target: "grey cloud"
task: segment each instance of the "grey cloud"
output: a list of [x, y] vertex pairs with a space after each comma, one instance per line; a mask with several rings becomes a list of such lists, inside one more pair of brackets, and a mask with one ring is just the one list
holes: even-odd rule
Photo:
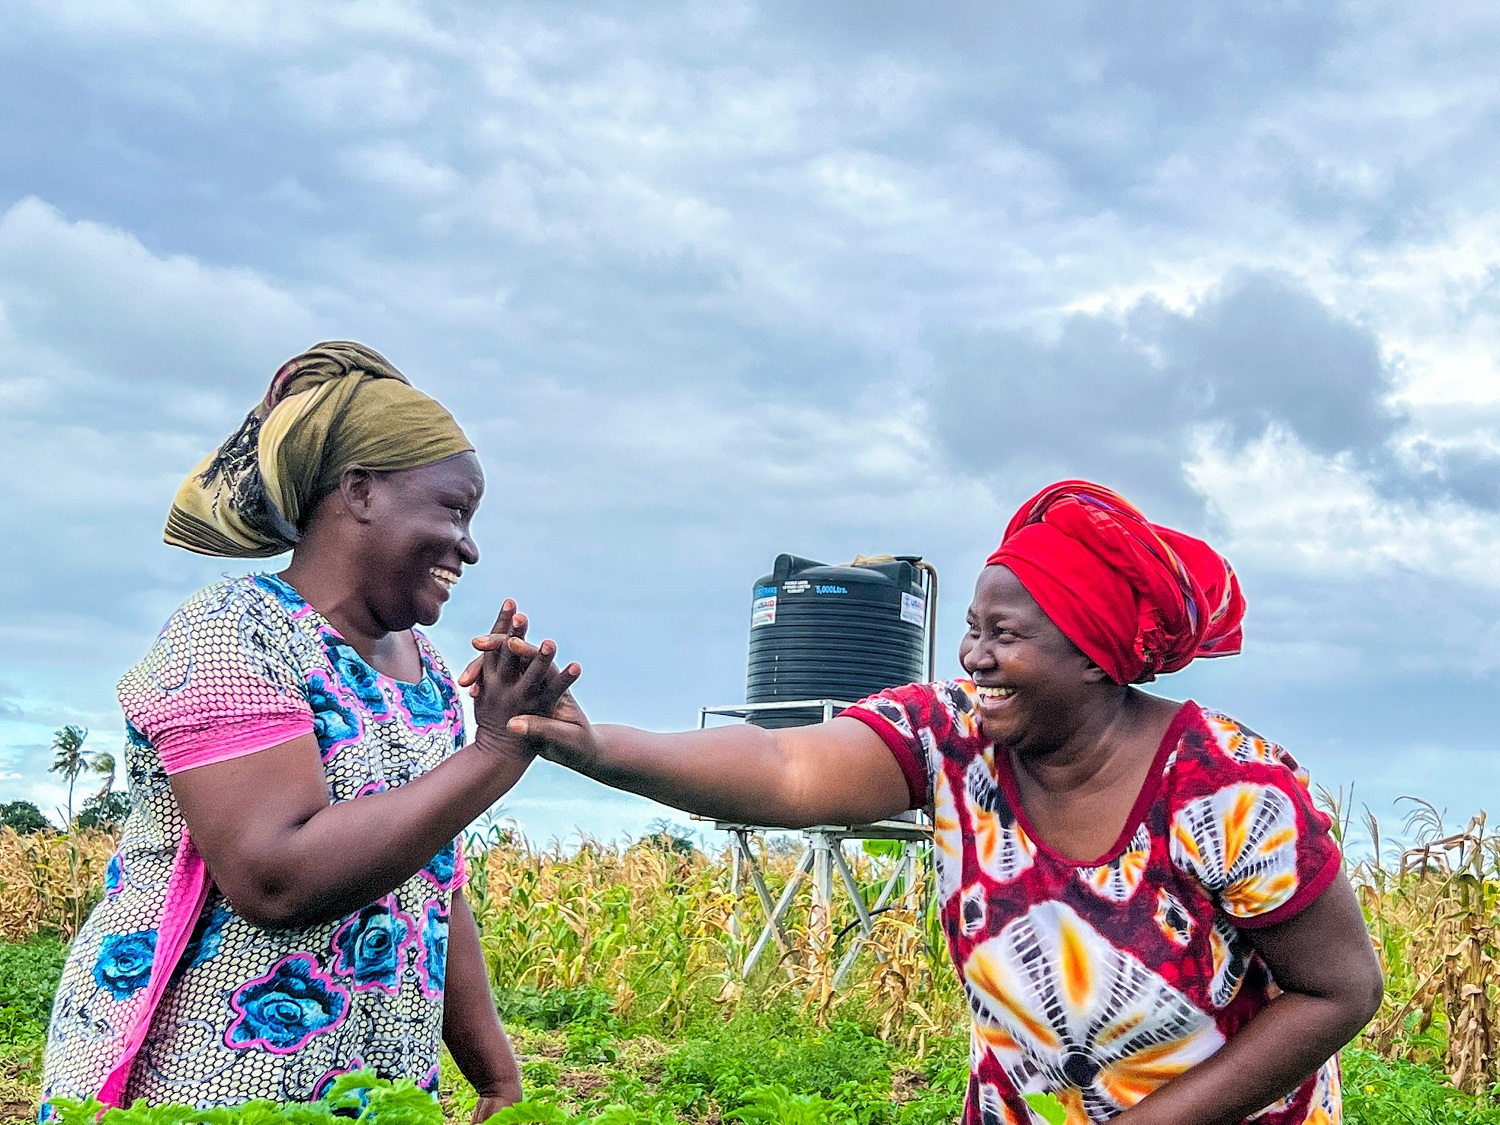
[[155, 432], [223, 426], [229, 415], [242, 415], [248, 395], [239, 389], [249, 378], [262, 385], [284, 354], [285, 340], [308, 338], [313, 321], [296, 300], [247, 269], [214, 269], [189, 258], [153, 254], [133, 236], [95, 223], [70, 221], [49, 205], [30, 197], [14, 204], [0, 218], [0, 305], [4, 314], [0, 344], [8, 379], [33, 380], [34, 391], [16, 400], [11, 416], [65, 424], [136, 425]]
[[1336, 315], [1300, 284], [1281, 274], [1244, 272], [1231, 275], [1190, 312], [1175, 312], [1148, 298], [1120, 315], [1082, 314], [1067, 318], [1052, 340], [1027, 332], [977, 334], [946, 341], [933, 350], [941, 382], [934, 396], [934, 418], [942, 444], [967, 469], [995, 477], [1097, 476], [1134, 495], [1156, 496], [1177, 511], [1194, 509], [1181, 471], [1194, 432], [1212, 425], [1236, 443], [1258, 436], [1270, 425], [1284, 426], [1321, 454], [1352, 452], [1368, 462], [1383, 463], [1402, 419], [1388, 404], [1393, 378], [1372, 332]]
[[1373, 332], [1336, 314], [1289, 276], [1245, 272], [1231, 277], [1188, 315], [1161, 317], [1160, 337], [1152, 343], [1165, 355], [1165, 368], [1194, 391], [1196, 419], [1229, 424], [1238, 438], [1256, 436], [1274, 422], [1288, 426], [1309, 448], [1326, 455], [1352, 451], [1367, 458], [1381, 454], [1403, 419], [1388, 403], [1393, 377]]
[[1439, 472], [1440, 480], [1458, 499], [1478, 507], [1500, 510], [1500, 454], [1493, 447], [1485, 448], [1470, 446], [1448, 451], [1443, 455]]
[[1424, 439], [1413, 442], [1402, 459], [1390, 468], [1383, 482], [1389, 490], [1420, 500], [1449, 497], [1479, 509], [1500, 510], [1500, 435], [1490, 433], [1488, 442], [1468, 441], [1437, 443]]

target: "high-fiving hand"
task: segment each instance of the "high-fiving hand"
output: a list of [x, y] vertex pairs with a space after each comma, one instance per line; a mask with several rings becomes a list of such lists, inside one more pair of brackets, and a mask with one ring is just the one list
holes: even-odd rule
[[528, 748], [549, 759], [587, 773], [599, 750], [587, 717], [569, 690], [582, 671], [576, 662], [559, 671], [553, 665], [557, 646], [549, 639], [536, 646], [526, 641], [527, 619], [507, 600], [491, 634], [474, 638], [473, 645], [481, 654], [461, 674], [458, 682], [476, 696], [476, 719], [479, 713], [479, 693], [488, 683], [503, 702], [495, 707], [494, 715], [504, 714], [503, 731], [512, 738], [523, 738]]
[[475, 638], [472, 645], [480, 654], [459, 674], [458, 685], [468, 688], [474, 700], [477, 744], [495, 747], [515, 740], [522, 732], [507, 728], [516, 716], [552, 716], [582, 672], [576, 661], [559, 670], [553, 664], [557, 645], [549, 639], [534, 647], [524, 640], [529, 623], [512, 599], [506, 599], [490, 633]]

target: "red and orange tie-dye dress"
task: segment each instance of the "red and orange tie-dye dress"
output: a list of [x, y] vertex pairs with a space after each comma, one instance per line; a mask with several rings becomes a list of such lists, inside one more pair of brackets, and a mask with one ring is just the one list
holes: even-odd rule
[[[1085, 865], [1059, 856], [1040, 842], [1021, 808], [1009, 760], [980, 733], [973, 684], [962, 680], [889, 689], [845, 711], [878, 731], [904, 769], [916, 806], [931, 801], [943, 926], [973, 1013], [971, 1074], [963, 1125], [1024, 1125], [1031, 1120], [1022, 1093], [1052, 1092], [1069, 1108], [1068, 1125], [1105, 1122], [1217, 1050], [1270, 1002], [1272, 981], [1244, 931], [1290, 918], [1314, 900], [1337, 875], [1342, 860], [1327, 819], [1312, 804], [1305, 774], [1287, 752], [1227, 717], [1186, 702], [1173, 721], [1123, 831], [1108, 853]], [[1338, 1065], [1332, 1060], [1291, 1094], [1250, 1119], [1262, 1125], [1335, 1125], [1341, 1120]]]

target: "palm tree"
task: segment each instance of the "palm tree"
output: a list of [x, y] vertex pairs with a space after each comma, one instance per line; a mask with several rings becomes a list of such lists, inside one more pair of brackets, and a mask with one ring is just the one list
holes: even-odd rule
[[90, 772], [97, 776], [103, 777], [103, 782], [100, 790], [95, 797], [95, 801], [101, 803], [111, 795], [115, 778], [116, 762], [115, 756], [107, 751], [97, 751], [92, 756]]
[[68, 782], [67, 816], [66, 825], [70, 831], [73, 823], [73, 796], [75, 783], [84, 770], [89, 767], [91, 755], [84, 751], [83, 746], [89, 730], [75, 725], [68, 725], [55, 732], [52, 747], [55, 753], [54, 760], [48, 771], [61, 774]]

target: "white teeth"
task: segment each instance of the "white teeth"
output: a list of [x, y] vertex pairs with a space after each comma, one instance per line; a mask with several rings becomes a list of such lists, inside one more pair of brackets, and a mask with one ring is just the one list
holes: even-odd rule
[[446, 588], [451, 589], [457, 582], [460, 576], [456, 573], [444, 568], [435, 567], [430, 569], [430, 572], [434, 578]]
[[1006, 687], [995, 687], [976, 685], [976, 691], [980, 698], [1002, 700], [1011, 697], [1014, 693], [1014, 689]]

